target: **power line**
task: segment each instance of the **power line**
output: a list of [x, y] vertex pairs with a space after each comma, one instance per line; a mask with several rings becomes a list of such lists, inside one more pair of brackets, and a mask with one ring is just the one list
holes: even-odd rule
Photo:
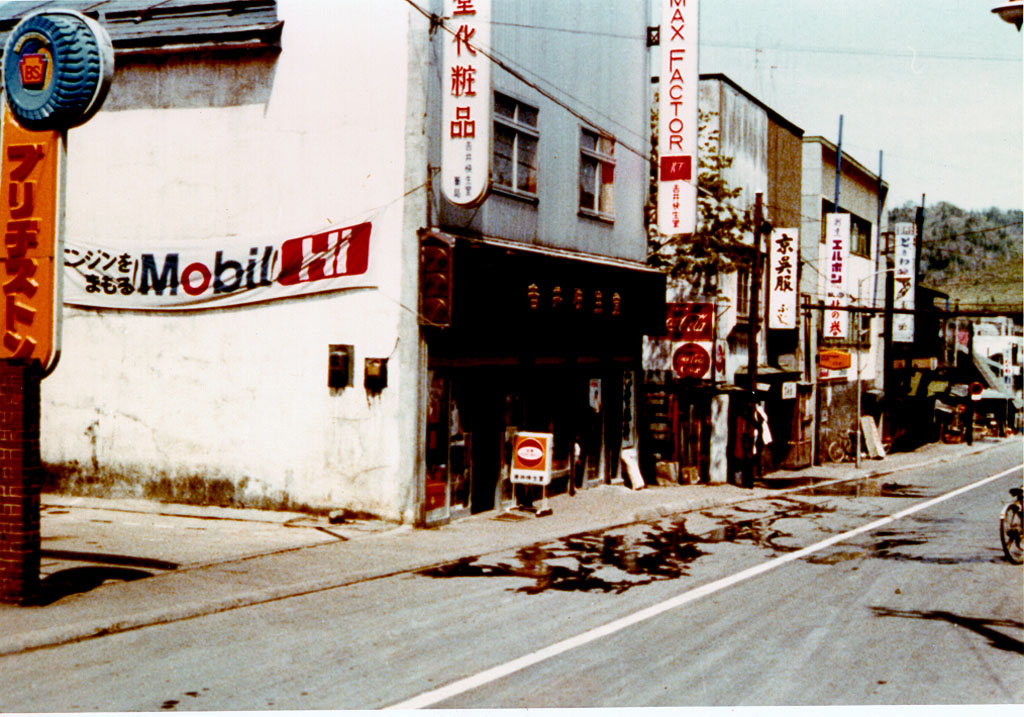
[[[610, 137], [615, 137], [615, 133], [607, 131], [598, 123], [590, 119], [548, 90], [542, 87], [536, 82], [530, 80], [519, 69], [512, 67], [510, 63], [498, 57], [492, 49], [483, 47], [463, 38], [462, 42], [470, 48], [480, 53], [494, 64], [567, 111], [579, 120]], [[418, 5], [412, 0], [404, 1], [419, 12], [431, 22], [432, 27], [439, 27], [444, 31], [455, 37], [456, 33], [447, 24], [444, 18], [429, 12]], [[651, 153], [638, 149], [616, 137], [616, 143], [624, 149], [649, 162], [654, 161]]]
[[854, 48], [817, 47], [811, 46], [795, 46], [787, 47], [779, 45], [769, 47], [751, 44], [717, 43], [702, 41], [700, 46], [730, 49], [741, 49], [759, 51], [767, 50], [781, 52], [849, 55], [899, 58], [912, 60], [918, 58], [962, 61], [967, 60], [1002, 62], [1022, 62], [1020, 57], [981, 55], [962, 53], [921, 52], [915, 50], [905, 51], [871, 50]]

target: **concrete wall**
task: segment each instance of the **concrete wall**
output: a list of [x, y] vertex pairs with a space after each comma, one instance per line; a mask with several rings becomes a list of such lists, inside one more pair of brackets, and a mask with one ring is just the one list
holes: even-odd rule
[[[284, 23], [281, 53], [244, 58], [205, 54], [124, 62], [116, 76], [108, 107], [69, 136], [67, 237], [109, 245], [256, 236], [297, 236], [379, 207], [370, 251], [380, 289], [349, 291], [228, 309], [165, 313], [77, 309], [66, 310], [63, 359], [43, 387], [42, 456], [80, 489], [92, 485], [181, 500], [229, 501], [278, 506], [294, 503], [365, 510], [395, 519], [413, 520], [419, 358], [415, 306], [416, 247], [415, 229], [425, 223], [422, 193], [402, 197], [426, 178], [423, 136], [426, 22], [403, 6], [347, 0], [281, 0], [278, 12]], [[335, 342], [355, 345], [354, 386], [333, 394], [327, 387], [327, 346]], [[363, 362], [366, 357], [389, 357], [389, 386], [376, 396], [363, 389]]]

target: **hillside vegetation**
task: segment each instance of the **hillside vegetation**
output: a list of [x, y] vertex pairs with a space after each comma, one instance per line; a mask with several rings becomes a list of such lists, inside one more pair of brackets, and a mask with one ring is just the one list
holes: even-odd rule
[[[948, 203], [942, 202], [925, 207], [925, 221], [921, 260], [924, 285], [950, 294], [950, 303], [959, 302], [961, 308], [986, 308], [999, 309], [1014, 307], [1019, 311], [1024, 303], [1024, 256], [1022, 252], [1022, 227], [1024, 212], [1017, 210], [1001, 210], [994, 208], [978, 211], [961, 209]], [[916, 208], [911, 202], [889, 212], [890, 229], [896, 221], [914, 221]]]

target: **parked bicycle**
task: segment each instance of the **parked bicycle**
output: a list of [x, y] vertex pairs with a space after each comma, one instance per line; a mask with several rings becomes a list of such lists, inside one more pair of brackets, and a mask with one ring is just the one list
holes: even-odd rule
[[[830, 462], [852, 462], [856, 460], [857, 433], [856, 428], [851, 427], [845, 435], [828, 442], [826, 451]], [[881, 440], [882, 448], [887, 455], [892, 448], [892, 439], [886, 434]], [[865, 459], [868, 455], [865, 436], [861, 435], [861, 457]]]
[[1002, 511], [1000, 519], [1000, 539], [1005, 556], [1011, 563], [1019, 565], [1024, 561], [1024, 551], [1022, 551], [1022, 526], [1024, 526], [1024, 500], [1022, 500], [1022, 488], [1011, 488], [1009, 492], [1014, 499], [1005, 505]]

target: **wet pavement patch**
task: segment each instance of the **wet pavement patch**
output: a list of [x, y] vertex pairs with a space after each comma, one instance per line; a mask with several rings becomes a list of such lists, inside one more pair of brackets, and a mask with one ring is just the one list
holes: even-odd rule
[[878, 477], [821, 485], [811, 485], [794, 492], [800, 495], [855, 498], [868, 497], [895, 498], [923, 498], [932, 496], [916, 486], [884, 481]]
[[830, 507], [790, 500], [782, 502], [783, 508], [777, 512], [756, 518], [729, 521], [710, 531], [696, 534], [688, 530], [685, 518], [668, 519], [611, 530], [579, 534], [554, 542], [521, 548], [509, 559], [473, 556], [455, 562], [418, 571], [417, 575], [433, 578], [477, 578], [488, 577], [521, 578], [532, 582], [509, 590], [534, 595], [550, 590], [585, 592], [621, 593], [638, 586], [687, 576], [692, 563], [708, 553], [706, 545], [720, 543], [741, 543], [750, 544], [776, 552], [787, 552], [798, 549], [780, 542], [791, 535], [774, 525], [781, 519], [806, 516], [811, 513], [832, 511]]

